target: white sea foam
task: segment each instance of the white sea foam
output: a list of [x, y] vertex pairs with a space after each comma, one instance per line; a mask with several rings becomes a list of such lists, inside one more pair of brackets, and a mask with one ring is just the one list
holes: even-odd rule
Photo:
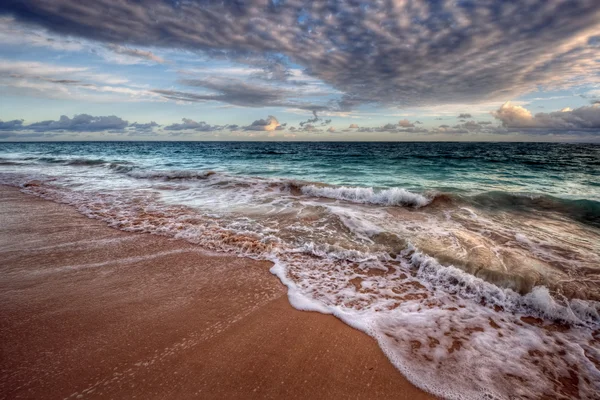
[[[501, 289], [452, 267], [445, 267], [415, 250], [398, 264], [388, 264], [387, 272], [373, 274], [374, 261], [357, 266], [354, 262], [341, 262], [336, 253], [328, 260], [280, 259], [272, 270], [288, 287], [292, 304], [300, 308], [333, 314], [350, 325], [374, 337], [395, 366], [416, 385], [441, 397], [453, 399], [508, 398], [538, 398], [543, 394], [549, 397], [562, 398], [577, 395], [585, 399], [594, 399], [600, 389], [600, 373], [592, 360], [599, 355], [591, 329], [581, 325], [558, 329], [547, 322], [524, 322], [522, 315], [548, 315], [561, 320], [597, 326], [598, 319], [584, 319], [570, 312], [570, 307], [557, 304], [544, 288], [537, 288], [529, 295], [523, 297], [508, 289]], [[557, 384], [573, 377], [577, 376], [575, 386]], [[416, 269], [416, 276], [412, 278], [409, 272]], [[498, 305], [500, 309], [494, 310], [490, 305]]]

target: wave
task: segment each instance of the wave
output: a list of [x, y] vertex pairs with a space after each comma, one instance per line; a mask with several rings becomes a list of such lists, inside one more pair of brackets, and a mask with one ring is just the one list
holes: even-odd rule
[[8, 160], [4, 159], [0, 159], [0, 165], [9, 166], [13, 166], [22, 165], [23, 163], [16, 161]]
[[502, 288], [450, 265], [442, 265], [434, 258], [426, 255], [411, 246], [403, 254], [417, 271], [416, 276], [430, 283], [437, 288], [442, 288], [449, 293], [457, 294], [461, 298], [473, 300], [477, 303], [491, 308], [500, 307], [504, 310], [513, 313], [521, 313], [563, 323], [594, 327], [600, 327], [600, 302], [566, 298], [558, 300], [552, 297], [548, 288], [543, 286], [536, 286], [529, 293], [521, 295], [511, 289]]
[[525, 211], [533, 210], [560, 213], [580, 222], [596, 226], [600, 226], [600, 202], [588, 199], [568, 199], [556, 197], [548, 195], [526, 194], [492, 191], [468, 197], [464, 197], [467, 201], [477, 206], [498, 209], [506, 209], [514, 211], [520, 210]]
[[102, 159], [87, 159], [77, 158], [79, 159], [74, 159], [68, 160], [64, 163], [67, 165], [78, 166], [89, 166], [102, 165], [107, 164], [107, 161]]
[[284, 155], [295, 154], [295, 152], [287, 152], [270, 150], [266, 150], [259, 153], [257, 154], [266, 155]]
[[34, 160], [45, 163], [66, 165], [79, 166], [91, 166], [102, 165], [107, 163], [107, 161], [103, 159], [98, 159], [76, 158], [67, 158], [45, 157], [41, 157]]
[[221, 180], [260, 186], [268, 185], [275, 186], [288, 191], [293, 195], [300, 195], [346, 201], [353, 203], [387, 206], [398, 206], [420, 208], [430, 205], [448, 206], [466, 202], [472, 206], [516, 210], [536, 210], [560, 213], [583, 223], [600, 226], [600, 202], [587, 199], [567, 199], [543, 195], [494, 191], [470, 196], [462, 194], [447, 192], [432, 192], [427, 194], [415, 193], [403, 188], [378, 189], [370, 187], [337, 186], [318, 182], [308, 182], [299, 180], [271, 178], [249, 177], [230, 175], [209, 170], [200, 171], [194, 170], [169, 170], [161, 171], [137, 169], [129, 164], [111, 163], [110, 168], [118, 172], [125, 173], [131, 177], [139, 179], [178, 180], [202, 180], [216, 175], [220, 176]]
[[[415, 193], [403, 188], [382, 188], [343, 186], [337, 186], [319, 182], [310, 182], [298, 180], [241, 176], [218, 173], [222, 181], [231, 180], [233, 184], [242, 182], [246, 185], [254, 185], [258, 188], [262, 185], [278, 186], [294, 195], [301, 195], [339, 200], [355, 203], [388, 206], [399, 206], [419, 208], [430, 205], [447, 206], [464, 203], [480, 208], [520, 211], [538, 211], [558, 213], [585, 224], [600, 227], [600, 201], [589, 199], [571, 199], [542, 194], [491, 191], [474, 195], [460, 194], [452, 190], [441, 193]], [[200, 171], [194, 170], [146, 170], [130, 162], [109, 160], [98, 158], [65, 158], [44, 156], [18, 159], [0, 159], [0, 165], [13, 166], [27, 165], [38, 162], [62, 165], [88, 167], [104, 167], [118, 173], [123, 173], [133, 178], [141, 179], [172, 180], [202, 180], [218, 174], [211, 170]], [[268, 153], [278, 153], [276, 150]]]
[[209, 170], [203, 171], [183, 170], [157, 171], [132, 170], [124, 172], [129, 176], [140, 179], [147, 179], [170, 180], [205, 179], [217, 174], [215, 171]]
[[423, 207], [429, 204], [432, 200], [422, 195], [414, 193], [402, 188], [393, 188], [377, 191], [372, 188], [352, 187], [340, 186], [342, 187], [325, 186], [307, 185], [300, 188], [303, 194], [310, 196], [327, 198], [347, 201], [356, 203], [371, 204], [389, 206], [402, 206]]
[[23, 165], [35, 163], [44, 163], [74, 166], [109, 166], [111, 167], [119, 165], [131, 165], [131, 162], [121, 161], [110, 161], [100, 158], [68, 158], [46, 157], [28, 157], [18, 160], [21, 161], [27, 161], [24, 163], [19, 161], [17, 165]]

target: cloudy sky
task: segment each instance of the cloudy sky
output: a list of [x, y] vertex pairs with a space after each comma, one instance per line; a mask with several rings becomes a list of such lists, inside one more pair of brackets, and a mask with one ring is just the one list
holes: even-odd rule
[[220, 1], [169, 0], [4, 0], [0, 2], [0, 140], [330, 140], [573, 141], [600, 142], [600, 0], [454, 0], [450, 1], [398, 0], [242, 0]]

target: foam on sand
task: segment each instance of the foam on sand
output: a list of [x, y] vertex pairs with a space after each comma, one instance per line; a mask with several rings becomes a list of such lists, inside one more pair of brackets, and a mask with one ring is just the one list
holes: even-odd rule
[[[75, 206], [82, 213], [125, 231], [145, 232], [183, 239], [210, 249], [275, 262], [271, 271], [287, 286], [290, 302], [295, 308], [331, 314], [374, 337], [395, 366], [416, 385], [441, 397], [457, 399], [548, 397], [594, 399], [600, 391], [600, 302], [562, 298], [539, 285], [524, 296], [508, 288], [502, 288], [427, 255], [414, 243], [403, 243], [394, 228], [418, 234], [420, 228], [429, 235], [441, 235], [454, 242], [458, 234], [444, 231], [443, 222], [428, 214], [417, 215], [415, 220], [400, 224], [401, 218], [373, 205], [420, 205], [421, 201], [401, 191], [381, 195], [377, 192], [315, 187], [302, 195], [282, 198], [280, 193], [263, 190], [273, 182], [248, 179], [249, 189], [229, 185], [213, 187], [221, 178], [192, 180], [202, 188], [193, 192], [193, 197], [211, 196], [219, 190], [223, 209], [231, 206], [227, 198], [244, 191], [244, 201], [266, 201], [274, 211], [261, 219], [243, 210], [214, 217], [180, 203], [162, 201], [161, 194], [145, 184], [127, 191], [101, 192], [75, 186], [69, 189], [60, 182], [44, 181], [26, 184], [31, 176], [14, 176], [5, 180], [21, 186], [26, 192]], [[494, 234], [528, 248], [535, 242], [530, 235], [517, 236], [495, 229]], [[463, 213], [475, 224], [482, 224], [489, 230], [496, 225], [475, 213]], [[352, 203], [347, 205], [306, 198], [329, 195]], [[396, 207], [394, 212], [416, 214], [422, 211]]]

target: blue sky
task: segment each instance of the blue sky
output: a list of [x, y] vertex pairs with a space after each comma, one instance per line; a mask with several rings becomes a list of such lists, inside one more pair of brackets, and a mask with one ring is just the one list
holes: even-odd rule
[[537, 0], [525, 2], [480, 1], [423, 1], [371, 2], [249, 1], [245, 3], [149, 0], [137, 2], [101, 0], [88, 4], [70, 0], [27, 0], [0, 4], [0, 140], [387, 140], [600, 141], [600, 4], [596, 1]]

